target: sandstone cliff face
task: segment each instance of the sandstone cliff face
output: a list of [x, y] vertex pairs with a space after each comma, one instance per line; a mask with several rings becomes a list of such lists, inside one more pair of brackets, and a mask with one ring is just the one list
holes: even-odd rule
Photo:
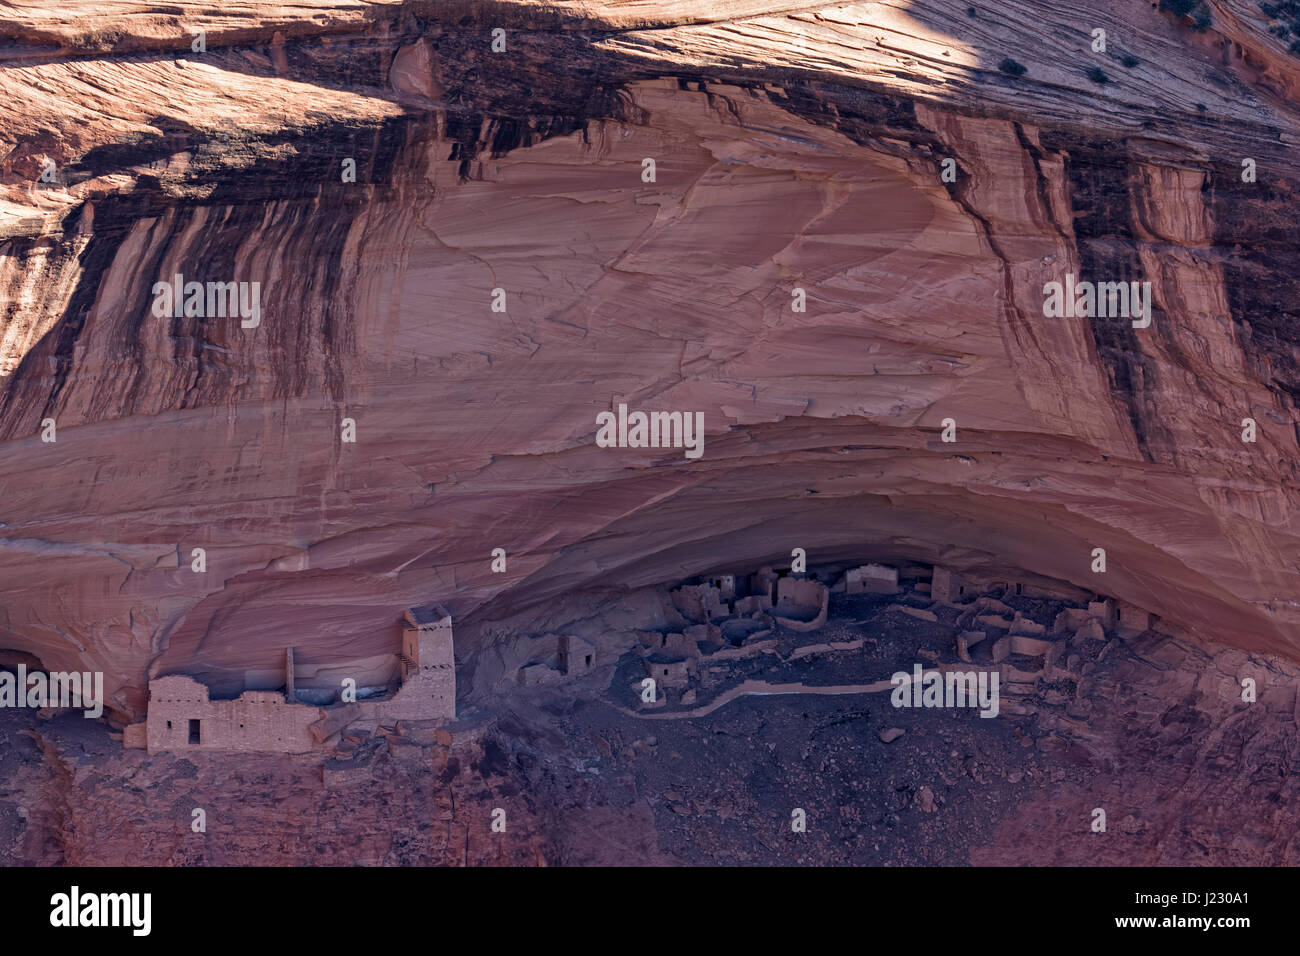
[[[364, 664], [394, 650], [403, 609], [439, 600], [456, 616], [458, 654], [473, 659], [497, 620], [589, 587], [618, 590], [780, 560], [796, 546], [823, 560], [940, 560], [957, 568], [1058, 578], [1142, 605], [1176, 626], [1252, 651], [1300, 655], [1300, 527], [1296, 524], [1300, 342], [1293, 319], [1297, 120], [1292, 59], [1249, 2], [1214, 2], [1215, 25], [1201, 33], [1159, 10], [1008, 2], [974, 9], [934, 2], [830, 5], [747, 3], [264, 4], [227, 13], [195, 4], [21, 5], [0, 29], [0, 297], [0, 634], [51, 668], [104, 670], [111, 709], [138, 715], [149, 674], [183, 671], [228, 692], [277, 667], [291, 644], [305, 664]], [[703, 411], [706, 452], [596, 448], [596, 415], [623, 402], [633, 409]], [[1043, 284], [1065, 278], [1151, 282], [1153, 321], [1043, 317]], [[262, 321], [154, 315], [152, 285], [180, 273], [189, 281], [260, 282]], [[1108, 54], [1088, 49], [1093, 28], [1108, 29]], [[508, 572], [491, 573], [491, 549], [507, 550]], [[1106, 574], [1090, 571], [1093, 548], [1107, 550]], [[1258, 442], [1242, 442], [1242, 419], [1258, 422]], [[1242, 182], [1242, 159], [1255, 160], [1259, 181]], [[998, 70], [1005, 57], [1028, 68], [1019, 78]], [[191, 549], [202, 547], [207, 571], [190, 571]], [[356, 421], [356, 443], [340, 440], [343, 418]]]
[[[8, 712], [0, 723], [6, 784], [0, 798], [0, 861], [6, 865], [139, 866], [215, 865], [442, 865], [446, 866], [545, 865], [547, 842], [541, 837], [535, 801], [521, 792], [524, 775], [493, 738], [462, 741], [374, 737], [343, 759], [246, 754], [234, 763], [222, 755], [151, 756], [123, 748], [77, 715], [25, 728], [22, 714]], [[493, 828], [493, 809], [508, 808], [506, 838]]]

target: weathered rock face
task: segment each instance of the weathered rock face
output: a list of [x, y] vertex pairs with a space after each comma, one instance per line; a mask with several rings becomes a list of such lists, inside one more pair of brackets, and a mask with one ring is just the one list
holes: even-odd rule
[[[55, 668], [104, 670], [111, 709], [139, 714], [149, 674], [183, 671], [228, 693], [279, 667], [288, 645], [304, 664], [368, 666], [396, 649], [402, 610], [439, 600], [456, 616], [458, 653], [469, 659], [490, 640], [491, 622], [586, 588], [620, 589], [783, 560], [797, 546], [824, 560], [940, 560], [951, 568], [1055, 577], [1132, 602], [1179, 626], [1248, 650], [1300, 655], [1300, 529], [1295, 518], [1300, 337], [1293, 322], [1295, 223], [1293, 60], [1249, 3], [1218, 2], [1207, 32], [1146, 8], [1121, 25], [1085, 7], [848, 4], [824, 8], [756, 1], [718, 4], [345, 4], [218, 13], [196, 6], [23, 7], [3, 26], [0, 375], [0, 643]], [[596, 447], [596, 415], [623, 403], [633, 410], [704, 412], [705, 451]], [[1151, 282], [1152, 319], [1044, 317], [1045, 282]], [[155, 282], [259, 282], [260, 325], [229, 317], [155, 315]], [[1110, 53], [1091, 53], [1091, 29], [1108, 28]], [[491, 549], [505, 548], [509, 570], [492, 573]], [[1028, 67], [1020, 78], [998, 71], [1007, 56]], [[1107, 550], [1106, 574], [1092, 572], [1093, 548]], [[206, 571], [191, 571], [192, 548], [206, 549]], [[1259, 181], [1242, 181], [1242, 159], [1255, 160]], [[1258, 441], [1242, 442], [1244, 418], [1257, 422]]]
[[[545, 836], [531, 799], [520, 796], [527, 779], [493, 737], [441, 742], [398, 736], [372, 737], [345, 759], [257, 754], [232, 761], [220, 754], [156, 755], [121, 748], [100, 727], [73, 715], [46, 723], [20, 712], [6, 712], [0, 722], [6, 782], [0, 794], [0, 860], [6, 865], [359, 865], [543, 865], [555, 836]], [[510, 840], [492, 829], [494, 806], [509, 806]], [[630, 814], [621, 829], [636, 833], [636, 814]]]

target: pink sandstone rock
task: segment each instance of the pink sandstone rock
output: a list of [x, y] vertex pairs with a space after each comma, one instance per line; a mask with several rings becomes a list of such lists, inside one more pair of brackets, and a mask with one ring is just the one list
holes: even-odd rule
[[[491, 656], [501, 640], [490, 619], [584, 590], [681, 581], [685, 562], [702, 570], [788, 561], [787, 534], [822, 561], [939, 560], [959, 575], [1034, 573], [1092, 589], [1091, 550], [1107, 550], [1106, 593], [1182, 627], [1253, 651], [1300, 655], [1295, 406], [1300, 383], [1286, 310], [1298, 297], [1292, 266], [1249, 244], [1266, 228], [1283, 248], [1300, 228], [1278, 196], [1294, 192], [1295, 61], [1253, 16], [1222, 15], [1200, 40], [1145, 4], [1131, 11], [1142, 63], [1098, 92], [1075, 62], [1080, 11], [1011, 0], [998, 7], [1011, 32], [953, 6], [858, 5], [840, 14], [754, 0], [732, 2], [499, 4], [495, 17], [533, 38], [489, 85], [466, 49], [429, 47], [455, 21], [434, 7], [423, 21], [396, 3], [121, 3], [18, 3], [10, 13], [0, 85], [0, 243], [0, 483], [5, 491], [0, 578], [6, 644], [54, 668], [101, 670], [119, 723], [143, 716], [150, 674], [189, 673], [223, 695], [268, 691], [289, 646], [316, 672], [298, 690], [337, 686], [339, 670], [393, 680], [404, 608], [442, 599], [461, 621], [457, 653]], [[1127, 271], [1153, 283], [1154, 325], [1144, 329], [1043, 316], [1043, 284], [1111, 269], [1097, 251], [1102, 239]], [[595, 416], [618, 405], [704, 413], [706, 450], [596, 448]], [[197, 280], [263, 282], [260, 325], [152, 313], [152, 284], [180, 272]], [[1223, 158], [1251, 155], [1277, 187], [1249, 190]], [[185, 23], [206, 22], [209, 52], [191, 56]], [[1002, 55], [1027, 65], [1020, 81], [996, 74]], [[356, 152], [357, 182], [340, 180], [343, 150]], [[943, 183], [938, 158], [954, 158], [962, 181]], [[1244, 417], [1260, 423], [1256, 443], [1241, 442]], [[644, 158], [659, 158], [656, 182], [641, 181]], [[807, 312], [791, 311], [793, 287], [808, 291]], [[510, 555], [508, 572], [492, 571], [493, 547]], [[940, 440], [944, 419], [957, 421], [957, 442]], [[57, 422], [57, 442], [40, 440], [45, 419]]]

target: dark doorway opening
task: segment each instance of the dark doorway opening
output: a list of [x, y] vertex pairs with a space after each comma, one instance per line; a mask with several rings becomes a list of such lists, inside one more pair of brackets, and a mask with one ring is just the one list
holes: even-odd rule
[[200, 720], [196, 719], [190, 719], [188, 723], [189, 725], [189, 744], [194, 745], [200, 744]]

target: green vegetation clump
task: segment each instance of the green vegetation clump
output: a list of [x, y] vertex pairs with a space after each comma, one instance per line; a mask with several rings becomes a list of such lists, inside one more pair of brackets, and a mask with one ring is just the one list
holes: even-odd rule
[[1027, 73], [1027, 68], [1012, 58], [1008, 57], [1003, 59], [999, 65], [999, 70], [1004, 73], [1014, 76], [1021, 76]]
[[1099, 68], [1094, 66], [1087, 71], [1087, 77], [1093, 82], [1102, 85], [1106, 84], [1110, 82], [1109, 78], [1106, 73]]
[[1300, 55], [1300, 0], [1279, 0], [1279, 2], [1266, 2], [1259, 4], [1260, 8], [1271, 21], [1279, 21], [1269, 25], [1268, 32], [1284, 42], [1290, 40], [1288, 48], [1291, 53]]
[[1180, 18], [1191, 16], [1194, 28], [1199, 32], [1207, 29], [1213, 22], [1211, 12], [1203, 0], [1159, 0], [1159, 9]]
[[1138, 58], [1130, 54], [1124, 54], [1121, 58], [1121, 62], [1123, 66], [1129, 69], [1132, 69], [1139, 65], [1140, 62]]

